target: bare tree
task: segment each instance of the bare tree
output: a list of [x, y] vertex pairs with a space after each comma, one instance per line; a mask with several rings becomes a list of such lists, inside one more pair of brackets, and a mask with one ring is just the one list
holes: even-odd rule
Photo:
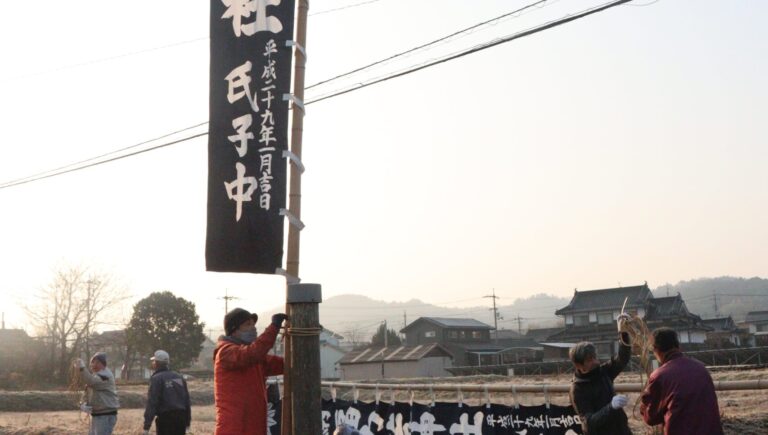
[[54, 276], [50, 283], [37, 294], [38, 302], [32, 306], [24, 307], [35, 327], [44, 334], [51, 347], [50, 352], [55, 369], [54, 378], [62, 382], [66, 381], [71, 361], [85, 352], [90, 353], [88, 341], [91, 334], [104, 324], [106, 315], [128, 298], [127, 291], [112, 284], [111, 276], [104, 273], [91, 271], [87, 268], [79, 266], [64, 266], [54, 272]]

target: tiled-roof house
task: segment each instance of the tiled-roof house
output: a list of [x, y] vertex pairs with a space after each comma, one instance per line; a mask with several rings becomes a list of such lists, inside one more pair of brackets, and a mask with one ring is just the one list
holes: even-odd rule
[[682, 344], [696, 347], [703, 344], [706, 338], [706, 331], [710, 329], [702, 324], [700, 317], [689, 312], [680, 295], [655, 299], [647, 284], [642, 285], [585, 291], [574, 291], [573, 297], [568, 305], [556, 311], [557, 315], [564, 316], [565, 328], [560, 332], [548, 337], [547, 341], [562, 343], [575, 343], [581, 341], [592, 341], [596, 346], [600, 357], [608, 357], [618, 350], [616, 319], [623, 307], [625, 311], [643, 318], [650, 329], [666, 325], [676, 330]]

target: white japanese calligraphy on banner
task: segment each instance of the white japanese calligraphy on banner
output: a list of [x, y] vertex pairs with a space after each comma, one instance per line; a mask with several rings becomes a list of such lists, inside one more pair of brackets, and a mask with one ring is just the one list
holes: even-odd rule
[[279, 213], [286, 203], [286, 164], [281, 152], [287, 149], [288, 104], [282, 97], [290, 92], [292, 51], [287, 43], [292, 38], [294, 6], [294, 0], [211, 0], [211, 89], [210, 108], [208, 234], [206, 245], [207, 270], [273, 273], [282, 263], [282, 218]]

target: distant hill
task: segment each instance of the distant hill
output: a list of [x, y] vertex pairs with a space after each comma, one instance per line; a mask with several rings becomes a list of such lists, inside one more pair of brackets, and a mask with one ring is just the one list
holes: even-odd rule
[[[472, 318], [493, 326], [493, 318], [490, 298], [485, 304], [470, 307], [454, 308], [439, 306], [414, 299], [404, 302], [386, 302], [359, 295], [349, 294], [327, 298], [320, 306], [320, 321], [324, 327], [342, 335], [350, 342], [367, 342], [382, 321], [386, 320], [389, 328], [398, 331], [404, 327], [405, 322], [409, 323], [420, 317], [439, 317]], [[527, 298], [517, 299], [511, 304], [504, 305], [497, 302], [497, 308], [501, 317], [498, 325], [499, 329], [518, 329], [518, 315], [520, 329], [524, 332], [530, 327], [540, 327], [555, 326], [559, 321], [554, 311], [568, 303], [569, 298], [561, 298], [549, 295], [541, 294]], [[278, 310], [282, 311], [282, 307], [276, 307], [268, 312], [258, 314], [262, 318], [267, 319]]]
[[682, 281], [675, 284], [664, 284], [652, 290], [655, 297], [671, 296], [680, 293], [688, 308], [692, 313], [697, 314], [704, 318], [711, 318], [716, 316], [715, 307], [717, 307], [717, 315], [722, 316], [731, 315], [735, 321], [742, 321], [748, 311], [768, 310], [768, 280], [757, 277], [748, 278], [726, 277], [702, 278], [686, 281]]

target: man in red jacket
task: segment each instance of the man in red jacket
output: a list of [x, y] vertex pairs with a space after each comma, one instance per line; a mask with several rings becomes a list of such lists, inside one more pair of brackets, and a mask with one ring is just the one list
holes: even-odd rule
[[257, 338], [255, 326], [258, 316], [240, 308], [236, 308], [226, 314], [224, 322], [226, 336], [220, 337], [214, 353], [214, 391], [216, 411], [216, 435], [267, 435], [267, 404], [266, 377], [283, 374], [283, 358], [268, 354], [275, 342], [279, 330], [287, 316], [281, 313], [274, 315], [270, 326]]
[[676, 332], [669, 328], [659, 328], [653, 332], [653, 353], [662, 365], [650, 375], [648, 383], [641, 396], [641, 411], [644, 421], [650, 425], [664, 424], [664, 435], [723, 435], [718, 404], [713, 382], [708, 371], [702, 363], [697, 360], [684, 356], [680, 351], [678, 338]]

